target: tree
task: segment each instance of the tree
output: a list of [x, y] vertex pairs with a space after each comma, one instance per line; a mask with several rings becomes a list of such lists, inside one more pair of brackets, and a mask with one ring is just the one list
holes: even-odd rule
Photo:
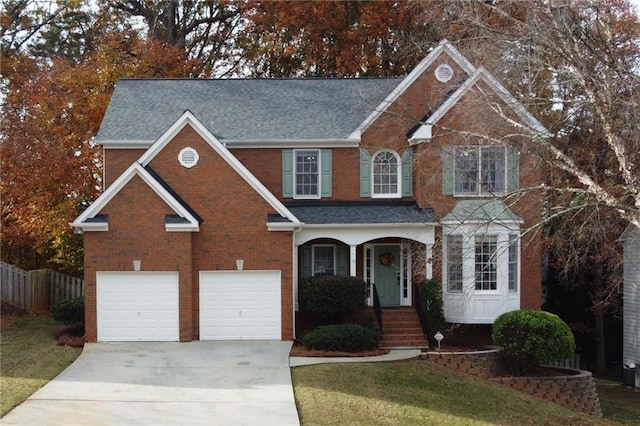
[[0, 184], [3, 256], [21, 253], [23, 248], [31, 248], [38, 253], [49, 255], [60, 268], [75, 271], [82, 267], [81, 240], [68, 225], [101, 191], [101, 163], [100, 150], [92, 144], [117, 79], [125, 77], [188, 77], [198, 75], [201, 70], [199, 62], [187, 59], [183, 51], [149, 40], [141, 39], [135, 32], [107, 34], [98, 41], [99, 48], [78, 64], [59, 58], [52, 58], [44, 63], [22, 55], [12, 61], [6, 97], [2, 106], [2, 119]]
[[247, 21], [241, 40], [244, 60], [243, 65], [253, 75], [263, 77], [314, 76], [326, 77], [333, 76], [392, 76], [403, 75], [414, 67], [422, 57], [409, 54], [399, 48], [401, 37], [411, 37], [413, 32], [424, 31], [426, 27], [418, 24], [409, 10], [399, 2], [390, 1], [284, 2], [250, 1], [243, 6], [243, 13]]
[[240, 28], [241, 20], [240, 11], [235, 2], [225, 1], [148, 0], [111, 0], [106, 3], [110, 10], [124, 14], [123, 21], [133, 17], [141, 17], [146, 25], [148, 37], [155, 40], [184, 50], [190, 59], [197, 59], [203, 63], [202, 74], [208, 75], [224, 76], [234, 71], [238, 53], [235, 46], [235, 39]]

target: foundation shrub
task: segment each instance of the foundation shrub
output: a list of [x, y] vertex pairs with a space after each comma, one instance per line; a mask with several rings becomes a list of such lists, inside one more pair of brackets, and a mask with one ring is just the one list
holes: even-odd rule
[[506, 313], [498, 317], [493, 325], [492, 338], [495, 344], [502, 347], [504, 359], [512, 374], [520, 376], [536, 365], [551, 361], [564, 359], [572, 355], [576, 349], [574, 337], [568, 325], [556, 315], [544, 311], [534, 310], [521, 310]]
[[306, 280], [301, 284], [299, 301], [301, 310], [312, 314], [325, 321], [334, 322], [344, 314], [352, 314], [366, 307], [367, 287], [365, 281], [358, 277], [336, 276], [318, 276]]
[[305, 334], [301, 340], [304, 346], [312, 349], [334, 351], [355, 352], [377, 348], [380, 337], [380, 333], [378, 327], [368, 326], [363, 326], [355, 324], [336, 324], [321, 326]]
[[80, 326], [84, 324], [84, 297], [78, 297], [62, 301], [54, 306], [53, 313], [54, 320], [69, 326]]

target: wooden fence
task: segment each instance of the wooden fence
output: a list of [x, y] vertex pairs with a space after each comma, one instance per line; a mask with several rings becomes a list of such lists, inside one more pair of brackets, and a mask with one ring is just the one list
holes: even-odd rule
[[1, 300], [21, 307], [28, 312], [50, 311], [58, 302], [83, 295], [84, 283], [82, 279], [73, 277], [48, 269], [42, 269], [26, 271], [4, 262], [0, 262], [0, 296]]

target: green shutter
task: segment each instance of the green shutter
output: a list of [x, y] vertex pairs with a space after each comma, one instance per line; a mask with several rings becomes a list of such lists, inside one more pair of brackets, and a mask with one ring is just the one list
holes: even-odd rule
[[449, 146], [447, 147], [443, 147], [441, 156], [442, 166], [442, 191], [444, 195], [454, 195], [454, 166], [455, 158], [454, 156], [455, 152], [454, 147]]
[[336, 275], [341, 276], [349, 276], [349, 248], [344, 246], [336, 246]]
[[332, 197], [332, 150], [321, 150], [321, 197]]
[[303, 246], [300, 249], [301, 262], [300, 260], [301, 267], [302, 279], [306, 279], [312, 277], [312, 246]]
[[360, 196], [367, 198], [371, 197], [371, 156], [366, 150], [360, 149]]
[[507, 147], [507, 191], [511, 192], [515, 191], [519, 189], [519, 154], [517, 150], [513, 148]]
[[293, 177], [294, 167], [293, 150], [287, 149], [282, 151], [282, 185], [283, 197], [294, 197], [294, 190], [293, 186], [294, 176]]
[[402, 197], [411, 197], [413, 194], [413, 168], [412, 149], [410, 148], [403, 152], [402, 157]]

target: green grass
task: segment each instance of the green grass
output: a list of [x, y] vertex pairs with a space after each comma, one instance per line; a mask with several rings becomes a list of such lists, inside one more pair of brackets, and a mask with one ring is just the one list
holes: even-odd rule
[[520, 392], [482, 380], [468, 377], [424, 361], [412, 361], [399, 363], [329, 364], [295, 368], [292, 372], [296, 402], [303, 425], [422, 425], [426, 424], [451, 425], [604, 425], [620, 424], [570, 411], [558, 405], [530, 397]]
[[628, 425], [640, 425], [640, 391], [626, 386], [620, 385], [622, 383], [599, 378], [595, 378], [595, 381], [600, 401], [603, 417], [610, 419], [617, 422], [617, 424]]
[[81, 349], [68, 347], [57, 346], [55, 336], [57, 332], [65, 328], [48, 316], [31, 316], [18, 319], [11, 325], [1, 329], [0, 351], [0, 417], [5, 414], [51, 380], [75, 360], [81, 354]]

